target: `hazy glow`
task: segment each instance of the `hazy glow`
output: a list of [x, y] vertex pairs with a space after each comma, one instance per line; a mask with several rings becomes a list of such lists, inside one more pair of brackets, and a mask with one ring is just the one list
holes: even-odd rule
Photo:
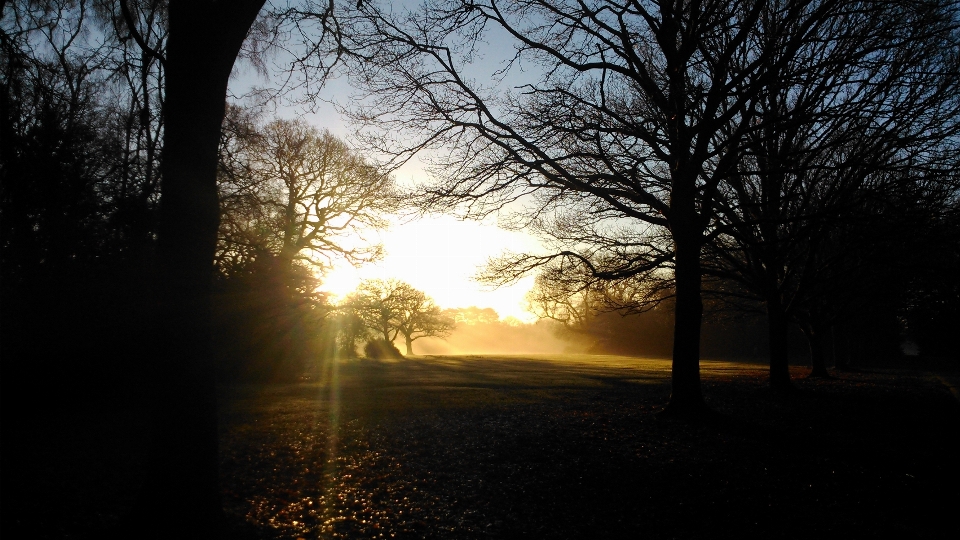
[[356, 288], [361, 280], [373, 278], [396, 278], [407, 282], [431, 296], [441, 307], [493, 307], [501, 317], [511, 316], [529, 322], [536, 318], [524, 309], [524, 296], [532, 286], [534, 277], [528, 277], [514, 285], [493, 290], [476, 282], [472, 278], [487, 259], [499, 255], [503, 250], [522, 251], [536, 250], [538, 245], [533, 238], [521, 233], [505, 231], [494, 224], [460, 220], [447, 216], [437, 216], [397, 225], [379, 235], [387, 254], [383, 261], [357, 269], [341, 264], [328, 274], [321, 288], [341, 297]]
[[[379, 263], [355, 269], [341, 261], [325, 276], [321, 289], [340, 297], [354, 290], [361, 280], [373, 278], [396, 278], [407, 282], [431, 296], [441, 306], [446, 308], [475, 306], [494, 308], [501, 317], [514, 317], [525, 322], [533, 322], [536, 318], [524, 308], [524, 296], [533, 286], [533, 276], [528, 277], [513, 286], [490, 290], [471, 279], [487, 260], [506, 250], [521, 252], [541, 252], [543, 247], [533, 238], [526, 234], [504, 231], [491, 222], [460, 221], [453, 217], [437, 216], [394, 226], [378, 236], [386, 251], [386, 258]], [[330, 102], [316, 101], [308, 112], [288, 103], [276, 103], [268, 112], [286, 118], [298, 117], [349, 141], [352, 130]], [[420, 159], [414, 158], [395, 172], [396, 180], [405, 188], [427, 177]], [[265, 83], [253, 73], [240, 70], [231, 82], [231, 89], [235, 95], [243, 95], [255, 86]], [[353, 91], [343, 78], [326, 82], [325, 94], [332, 98], [346, 99]], [[492, 54], [488, 66], [501, 67]], [[367, 234], [368, 240], [377, 241], [377, 234]]]

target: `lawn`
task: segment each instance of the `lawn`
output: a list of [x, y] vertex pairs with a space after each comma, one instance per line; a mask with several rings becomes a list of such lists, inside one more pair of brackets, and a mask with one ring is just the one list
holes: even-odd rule
[[[669, 394], [669, 361], [620, 357], [573, 355], [512, 357], [416, 357], [394, 362], [357, 361], [329, 366], [322, 375], [296, 385], [236, 386], [222, 388], [222, 477], [226, 510], [250, 535], [265, 538], [807, 538], [827, 536], [927, 538], [956, 534], [960, 406], [936, 377], [913, 371], [847, 372], [832, 380], [804, 380], [805, 369], [796, 368], [797, 393], [774, 394], [766, 387], [764, 366], [704, 361], [702, 374], [707, 402], [721, 414], [715, 422], [696, 425], [657, 417]], [[13, 510], [35, 538], [73, 538], [112, 524], [132, 499], [149, 436], [135, 409], [102, 406], [64, 411], [53, 424], [34, 426], [24, 466], [36, 469], [15, 508], [4, 508], [5, 520]]]

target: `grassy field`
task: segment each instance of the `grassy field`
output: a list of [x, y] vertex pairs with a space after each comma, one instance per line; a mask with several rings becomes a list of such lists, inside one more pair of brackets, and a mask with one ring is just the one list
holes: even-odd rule
[[[416, 357], [394, 362], [359, 361], [329, 366], [321, 376], [297, 385], [237, 386], [222, 388], [222, 476], [226, 509], [251, 535], [263, 538], [808, 538], [844, 534], [858, 537], [936, 538], [956, 534], [960, 406], [939, 379], [923, 373], [900, 371], [843, 373], [835, 380], [804, 380], [805, 369], [794, 371], [799, 391], [785, 396], [767, 390], [763, 365], [703, 362], [704, 393], [720, 417], [710, 424], [689, 424], [656, 417], [669, 395], [669, 361], [571, 354], [545, 357]], [[60, 411], [49, 423], [25, 427], [24, 467], [32, 468], [16, 508], [4, 507], [5, 519], [14, 511], [32, 538], [96, 537], [96, 531], [114, 522], [133, 496], [149, 435], [136, 409], [99, 406]]]

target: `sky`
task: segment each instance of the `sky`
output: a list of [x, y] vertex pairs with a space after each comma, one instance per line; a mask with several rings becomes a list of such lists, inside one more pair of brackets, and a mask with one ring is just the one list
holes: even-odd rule
[[[520, 232], [507, 231], [498, 227], [494, 219], [481, 222], [459, 220], [453, 216], [436, 215], [413, 220], [394, 220], [389, 230], [368, 236], [379, 239], [385, 249], [385, 258], [379, 262], [356, 268], [341, 262], [324, 276], [322, 289], [340, 297], [350, 292], [364, 279], [400, 279], [425, 292], [444, 308], [477, 306], [494, 308], [502, 318], [513, 317], [525, 322], [532, 322], [537, 318], [526, 309], [525, 295], [533, 286], [533, 276], [529, 276], [515, 284], [493, 289], [472, 279], [487, 260], [506, 251], [522, 252], [539, 251], [539, 243], [533, 236]], [[308, 110], [301, 105], [282, 103], [277, 106], [276, 116], [284, 118], [300, 118], [349, 142], [353, 129], [330, 102], [317, 102]], [[231, 95], [241, 95], [252, 86], [270, 86], [270, 82], [256, 75], [249, 69], [239, 66], [231, 83]], [[417, 159], [413, 159], [394, 174], [399, 184], [408, 185], [428, 180], [427, 173]], [[327, 100], [347, 99], [353, 91], [343, 77], [328, 82], [322, 94]], [[499, 64], [495, 57], [507, 55], [508, 51], [492, 51], [484, 63], [495, 68]]]
[[393, 226], [379, 235], [387, 252], [383, 262], [365, 265], [357, 269], [345, 264], [338, 265], [335, 270], [327, 275], [322, 289], [341, 295], [348, 293], [357, 287], [361, 279], [400, 279], [425, 292], [444, 308], [476, 306], [494, 308], [502, 318], [512, 317], [531, 323], [536, 318], [526, 311], [524, 297], [533, 285], [533, 276], [527, 277], [515, 284], [494, 290], [477, 282], [472, 278], [489, 257], [495, 257], [505, 250], [528, 251], [536, 249], [536, 241], [526, 234], [502, 230], [493, 223], [480, 223], [472, 221], [462, 221], [452, 216], [433, 216]]

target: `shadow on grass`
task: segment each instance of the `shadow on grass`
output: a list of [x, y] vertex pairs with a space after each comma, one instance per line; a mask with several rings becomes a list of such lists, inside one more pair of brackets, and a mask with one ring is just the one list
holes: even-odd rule
[[[222, 473], [225, 507], [241, 538], [285, 539], [312, 538], [578, 538], [641, 536], [647, 538], [743, 538], [847, 536], [933, 537], [952, 522], [948, 501], [935, 494], [955, 490], [958, 478], [955, 434], [960, 408], [937, 381], [907, 373], [848, 373], [832, 380], [805, 380], [801, 368], [794, 373], [798, 391], [783, 395], [767, 388], [764, 366], [704, 362], [704, 395], [718, 415], [710, 423], [666, 422], [656, 417], [669, 395], [669, 363], [658, 360], [574, 357], [417, 357], [394, 362], [360, 361], [325, 367], [314, 381], [293, 385], [224, 387], [222, 394]], [[33, 426], [34, 450], [55, 442], [37, 463], [27, 451], [20, 455], [27, 470], [44, 472], [29, 486], [31, 538], [71, 538], [112, 522], [136, 487], [136, 456], [144, 443], [135, 412], [81, 414], [62, 410], [62, 424]], [[112, 463], [122, 472], [110, 480], [96, 477]]]

